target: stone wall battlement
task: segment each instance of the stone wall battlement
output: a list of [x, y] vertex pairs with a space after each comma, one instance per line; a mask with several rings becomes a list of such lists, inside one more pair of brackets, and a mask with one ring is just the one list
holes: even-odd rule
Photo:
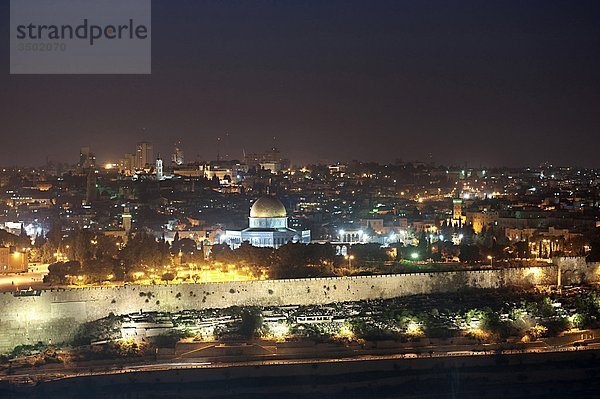
[[110, 313], [119, 315], [143, 312], [175, 312], [194, 309], [223, 308], [233, 306], [264, 306], [309, 305], [391, 298], [411, 295], [452, 292], [476, 288], [527, 287], [542, 284], [556, 284], [559, 264], [561, 268], [563, 284], [598, 281], [599, 264], [586, 264], [583, 258], [557, 258], [554, 265], [533, 267], [443, 272], [434, 272], [365, 276], [335, 277], [189, 284], [131, 285], [111, 287], [44, 289], [39, 296], [15, 296], [11, 293], [1, 293], [0, 301], [0, 351], [5, 351], [19, 344], [53, 341], [59, 342], [71, 336], [81, 323], [106, 317]]

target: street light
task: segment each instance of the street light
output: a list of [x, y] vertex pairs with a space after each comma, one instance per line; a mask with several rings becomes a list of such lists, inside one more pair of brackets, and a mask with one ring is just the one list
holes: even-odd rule
[[493, 256], [489, 255], [488, 254], [487, 259], [490, 260], [490, 267], [493, 267]]
[[346, 255], [345, 258], [346, 259], [348, 260], [349, 268], [351, 268], [351, 266], [352, 268], [351, 263], [354, 258], [354, 255]]

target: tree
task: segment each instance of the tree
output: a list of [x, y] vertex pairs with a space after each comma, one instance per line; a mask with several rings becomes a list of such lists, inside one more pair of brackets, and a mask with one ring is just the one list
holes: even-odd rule
[[95, 244], [94, 245], [93, 257], [96, 259], [117, 259], [121, 242], [121, 238], [117, 238], [113, 237], [103, 234], [97, 234], [94, 239]]
[[385, 249], [381, 248], [381, 245], [376, 243], [369, 243], [367, 244], [359, 244], [351, 246], [351, 254], [356, 258], [357, 262], [362, 261], [377, 261], [381, 262], [386, 261], [388, 257]]
[[55, 248], [57, 248], [61, 245], [62, 241], [62, 234], [60, 226], [59, 226], [54, 225], [46, 234], [46, 238], [47, 242]]
[[[318, 254], [320, 250], [311, 245], [318, 245], [316, 244], [308, 245], [297, 243], [288, 243], [274, 251], [273, 256], [273, 260], [271, 264], [269, 275], [274, 278], [291, 278], [316, 277], [325, 274], [325, 270], [324, 263], [327, 258], [321, 258]], [[326, 250], [320, 254], [326, 256], [332, 256], [332, 252], [328, 254]]]
[[226, 244], [216, 244], [212, 247], [211, 256], [212, 260], [217, 262], [226, 263], [232, 263], [234, 258], [233, 256], [233, 252], [230, 247]]
[[242, 338], [248, 339], [255, 338], [258, 334], [263, 325], [263, 318], [260, 309], [253, 307], [248, 308], [243, 308], [241, 315], [241, 322], [239, 332]]
[[23, 237], [22, 235], [18, 236], [10, 233], [5, 230], [0, 229], [0, 246], [15, 246], [21, 248], [30, 246], [30, 241], [28, 237]]
[[529, 245], [527, 241], [519, 241], [513, 245], [514, 250], [517, 258], [526, 258], [528, 257], [529, 249]]
[[481, 329], [488, 332], [501, 338], [507, 338], [513, 334], [513, 330], [511, 327], [510, 323], [501, 319], [499, 313], [488, 308], [486, 308], [481, 316], [480, 323]]
[[536, 324], [536, 325], [532, 327], [526, 331], [526, 335], [528, 335], [532, 341], [534, 341], [546, 335], [548, 331], [548, 328], [542, 325]]
[[591, 243], [591, 249], [588, 255], [587, 256], [587, 262], [600, 262], [600, 240], [596, 240]]
[[68, 258], [72, 260], [76, 260], [82, 263], [94, 257], [94, 246], [92, 242], [95, 236], [91, 231], [78, 229], [73, 232], [63, 241], [64, 245], [64, 251]]
[[20, 236], [22, 242], [26, 242], [30, 243], [30, 238], [29, 238], [23, 225], [21, 225], [21, 229]]
[[52, 284], [68, 284], [69, 280], [67, 276], [76, 276], [81, 274], [82, 270], [80, 262], [76, 261], [71, 261], [67, 262], [59, 262], [49, 265], [48, 268], [49, 273], [44, 277], [44, 282]]
[[152, 267], [157, 268], [169, 263], [170, 259], [168, 246], [157, 241], [153, 236], [143, 232], [139, 232], [130, 238], [127, 244], [119, 254], [119, 259], [123, 267], [123, 271], [125, 275], [138, 271], [144, 271], [148, 267]]
[[38, 234], [37, 234], [34, 241], [34, 246], [37, 248], [41, 248], [46, 242], [46, 240], [42, 235]]
[[420, 259], [425, 259], [429, 257], [429, 243], [427, 239], [425, 231], [422, 231], [419, 237], [419, 241], [417, 247], [417, 252], [419, 255]]
[[161, 278], [164, 281], [171, 281], [175, 279], [175, 275], [173, 273], [167, 272], [168, 273], [164, 273]]
[[83, 274], [87, 276], [90, 282], [100, 282], [110, 280], [109, 275], [114, 275], [114, 260], [106, 259], [91, 259], [85, 261], [82, 268]]
[[479, 248], [475, 245], [464, 244], [460, 246], [460, 252], [459, 257], [462, 262], [473, 262], [481, 260], [481, 256]]

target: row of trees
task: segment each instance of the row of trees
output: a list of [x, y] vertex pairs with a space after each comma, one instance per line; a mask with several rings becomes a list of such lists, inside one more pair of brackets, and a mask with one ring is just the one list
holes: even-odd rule
[[[150, 268], [159, 268], [178, 260], [171, 252], [171, 247], [163, 240], [156, 240], [154, 236], [143, 232], [130, 236], [126, 245], [118, 238], [96, 233], [86, 230], [80, 230], [64, 237], [55, 235], [50, 232], [43, 240], [39, 240], [33, 251], [38, 251], [39, 260], [51, 263], [46, 281], [51, 283], [65, 284], [73, 280], [73, 276], [85, 276], [85, 282], [100, 282], [108, 279], [127, 280], [136, 272], [145, 272]], [[57, 256], [70, 260], [65, 262], [56, 262]]]
[[22, 230], [20, 235], [15, 235], [10, 233], [5, 230], [0, 229], [0, 246], [12, 246], [20, 248], [25, 247], [30, 247], [30, 240], [24, 230]]
[[[212, 249], [212, 261], [224, 264], [231, 264], [263, 269], [268, 267], [270, 278], [291, 278], [330, 275], [336, 274], [335, 268], [345, 268], [360, 272], [366, 266], [378, 265], [382, 267], [387, 261], [418, 260], [432, 259], [436, 261], [457, 257], [464, 262], [484, 262], [489, 255], [498, 260], [513, 257], [530, 257], [530, 242], [524, 241], [511, 243], [501, 230], [492, 226], [475, 235], [471, 227], [460, 228], [445, 227], [448, 234], [461, 235], [462, 241], [460, 245], [454, 245], [450, 237], [442, 235], [432, 237], [422, 232], [416, 246], [404, 246], [398, 243], [384, 249], [378, 244], [356, 244], [350, 247], [348, 257], [336, 255], [334, 247], [330, 245], [312, 244], [288, 244], [276, 249], [254, 247], [247, 243], [234, 250], [225, 245], [215, 245]], [[179, 239], [177, 233], [171, 245], [145, 232], [139, 232], [130, 236], [125, 244], [121, 238], [81, 229], [64, 235], [59, 229], [53, 229], [45, 236], [37, 236], [30, 256], [35, 260], [51, 264], [60, 258], [78, 262], [79, 267], [74, 264], [57, 264], [52, 266], [49, 281], [60, 283], [66, 282], [66, 276], [85, 275], [93, 282], [105, 280], [109, 275], [118, 280], [126, 280], [134, 273], [156, 269], [169, 265], [204, 262], [204, 252], [192, 239]], [[24, 232], [19, 237], [0, 230], [0, 244], [29, 247], [29, 240]], [[600, 243], [592, 242], [591, 261], [600, 259]]]
[[243, 243], [239, 248], [232, 250], [226, 244], [212, 246], [212, 258], [215, 262], [261, 268], [268, 267], [270, 278], [291, 278], [320, 276], [333, 273], [333, 267], [336, 259], [334, 247], [329, 245], [313, 244], [306, 245], [289, 243], [277, 249], [262, 247], [254, 247], [247, 243]]

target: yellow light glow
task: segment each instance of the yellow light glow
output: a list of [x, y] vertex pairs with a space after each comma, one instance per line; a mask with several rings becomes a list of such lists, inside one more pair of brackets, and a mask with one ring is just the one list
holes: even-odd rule
[[336, 337], [340, 338], [349, 339], [353, 339], [355, 336], [352, 330], [349, 325], [344, 324], [340, 329], [336, 335]]
[[533, 267], [527, 269], [526, 273], [531, 276], [537, 281], [538, 280], [542, 277], [543, 273], [541, 269], [538, 267]]
[[420, 336], [424, 335], [420, 325], [414, 321], [410, 321], [407, 326], [407, 334], [414, 336]]
[[287, 337], [289, 336], [289, 330], [290, 332], [289, 326], [285, 323], [272, 323], [269, 327], [270, 334], [273, 339], [279, 340], [283, 340]]
[[468, 335], [475, 339], [480, 339], [482, 340], [490, 338], [490, 334], [487, 332], [479, 328], [473, 328], [475, 329], [470, 329], [467, 331], [467, 335]]

